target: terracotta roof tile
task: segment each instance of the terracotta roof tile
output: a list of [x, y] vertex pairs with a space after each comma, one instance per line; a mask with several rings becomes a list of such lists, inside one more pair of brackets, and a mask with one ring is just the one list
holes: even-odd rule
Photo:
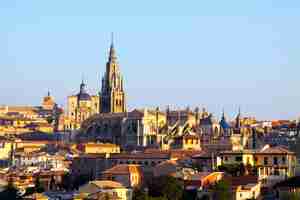
[[121, 164], [117, 165], [103, 172], [103, 174], [125, 174], [138, 173], [142, 174], [141, 169], [139, 165], [129, 164]]

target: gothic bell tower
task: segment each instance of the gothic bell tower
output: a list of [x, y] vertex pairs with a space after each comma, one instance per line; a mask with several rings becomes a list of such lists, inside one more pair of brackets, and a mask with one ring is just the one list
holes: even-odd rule
[[117, 61], [117, 57], [113, 42], [113, 36], [112, 34], [111, 45], [109, 51], [109, 55], [108, 60], [106, 64], [106, 71], [102, 79], [101, 98], [101, 108], [100, 112], [103, 113], [115, 113], [126, 112], [126, 107], [125, 94], [123, 86], [123, 78], [120, 71], [118, 62]]

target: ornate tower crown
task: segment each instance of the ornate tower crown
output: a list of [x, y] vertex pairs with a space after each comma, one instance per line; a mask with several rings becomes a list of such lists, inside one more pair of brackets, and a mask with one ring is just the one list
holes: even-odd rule
[[116, 62], [117, 58], [116, 53], [114, 46], [114, 42], [113, 39], [114, 41], [113, 34], [112, 32], [111, 40], [111, 44], [109, 52], [109, 62]]
[[108, 60], [106, 64], [106, 71], [104, 76], [102, 79], [101, 100], [101, 108], [100, 112], [109, 113], [121, 112], [125, 112], [126, 110], [125, 97], [125, 93], [123, 87], [123, 78], [120, 72], [118, 63], [117, 62], [117, 56], [113, 41], [113, 35], [112, 33], [111, 44], [110, 46]]

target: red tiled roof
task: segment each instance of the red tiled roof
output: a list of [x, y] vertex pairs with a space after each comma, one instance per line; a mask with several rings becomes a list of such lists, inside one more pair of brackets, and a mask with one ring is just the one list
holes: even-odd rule
[[111, 155], [111, 158], [114, 159], [168, 159], [170, 156], [168, 152], [154, 152], [152, 153], [127, 153], [115, 154]]
[[263, 149], [259, 152], [257, 153], [264, 154], [293, 154], [295, 153], [288, 150], [288, 149], [282, 146], [274, 146], [276, 147], [271, 147]]
[[103, 172], [103, 174], [126, 174], [137, 173], [142, 174], [141, 170], [140, 165], [128, 164], [121, 164], [117, 165]]

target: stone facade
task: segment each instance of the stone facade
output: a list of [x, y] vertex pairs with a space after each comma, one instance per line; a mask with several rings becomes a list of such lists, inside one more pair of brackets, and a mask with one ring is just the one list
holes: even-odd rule
[[99, 107], [100, 102], [99, 100], [99, 96], [95, 95], [91, 96], [88, 93], [86, 89], [86, 84], [82, 81], [81, 85], [80, 86], [80, 91], [77, 95], [73, 95], [68, 97], [68, 103], [67, 118], [65, 121], [65, 129], [68, 130], [72, 130], [79, 129], [82, 122], [93, 115], [99, 113]]
[[126, 108], [125, 94], [123, 84], [123, 78], [120, 71], [116, 53], [113, 42], [110, 47], [108, 60], [106, 64], [106, 71], [102, 79], [102, 86], [101, 90], [100, 95], [89, 95], [86, 89], [86, 85], [83, 81], [80, 86], [80, 91], [77, 95], [73, 95], [68, 97], [68, 109], [67, 116], [64, 121], [65, 121], [65, 129], [70, 130], [76, 130], [80, 128], [83, 121], [96, 114], [103, 113], [125, 113], [127, 109]]
[[120, 71], [118, 62], [117, 61], [117, 57], [113, 42], [112, 43], [110, 48], [108, 61], [106, 64], [106, 71], [104, 76], [102, 79], [101, 100], [101, 110], [99, 110], [103, 113], [119, 113], [126, 112], [126, 107], [125, 94], [123, 86], [123, 78]]

